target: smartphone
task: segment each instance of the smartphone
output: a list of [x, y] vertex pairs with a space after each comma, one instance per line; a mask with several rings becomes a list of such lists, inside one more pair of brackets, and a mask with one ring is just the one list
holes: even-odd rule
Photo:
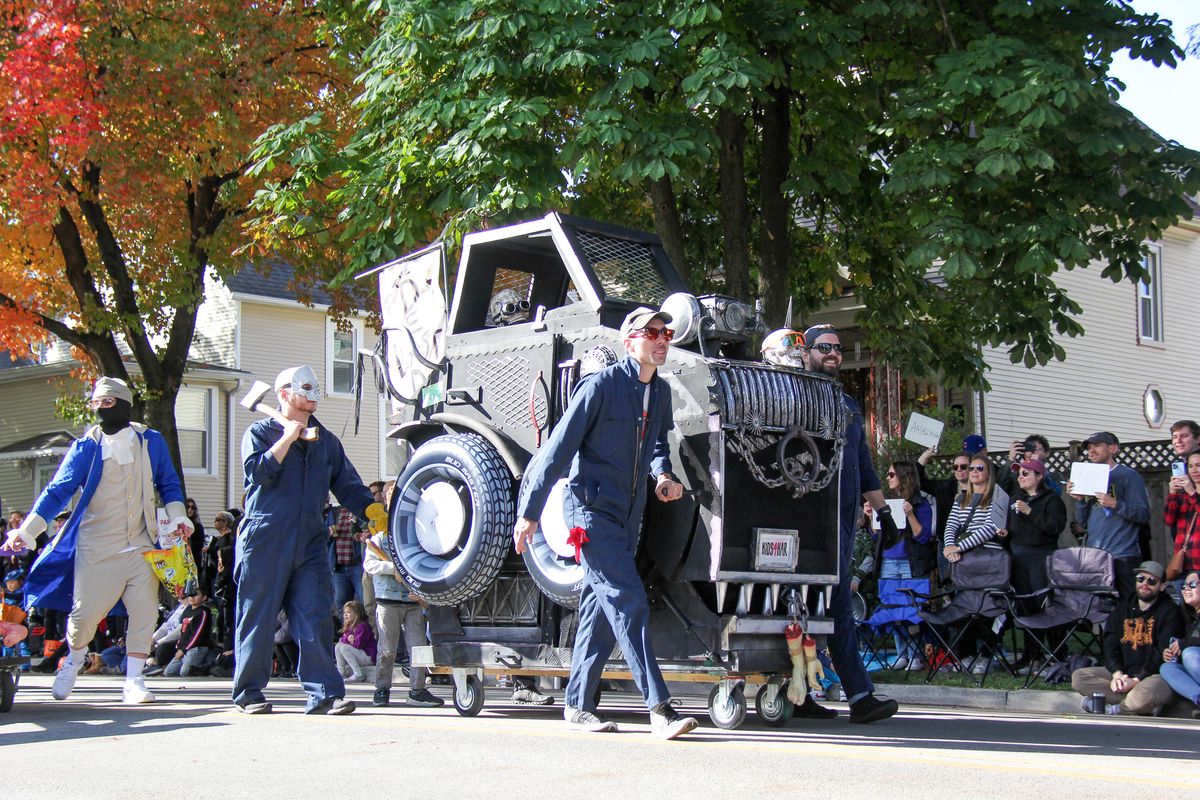
[[1171, 467], [1172, 473], [1172, 477], [1184, 477], [1186, 474], [1186, 464], [1182, 461], [1174, 461]]

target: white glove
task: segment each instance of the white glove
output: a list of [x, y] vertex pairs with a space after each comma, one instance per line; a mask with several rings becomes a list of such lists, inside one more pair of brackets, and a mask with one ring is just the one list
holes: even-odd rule
[[21, 526], [8, 532], [4, 545], [5, 549], [15, 552], [34, 549], [36, 545], [36, 535], [31, 531], [27, 529], [26, 525], [22, 524]]

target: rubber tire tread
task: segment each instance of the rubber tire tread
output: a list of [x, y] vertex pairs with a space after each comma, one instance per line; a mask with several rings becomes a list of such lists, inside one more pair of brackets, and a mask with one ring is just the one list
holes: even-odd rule
[[[489, 496], [481, 502], [475, 497], [471, 498], [473, 516], [485, 518], [481, 528], [483, 537], [477, 557], [465, 577], [457, 581], [454, 586], [440, 591], [428, 592], [422, 587], [419, 593], [430, 605], [455, 606], [480, 596], [493, 584], [512, 545], [512, 532], [515, 522], [515, 504], [513, 489], [513, 477], [495, 447], [480, 435], [469, 433], [455, 433], [430, 439], [415, 452], [410, 464], [419, 452], [434, 445], [453, 446], [461, 449], [463, 455], [473, 463]], [[397, 494], [403, 481], [397, 480]], [[393, 559], [398, 554], [391, 552]]]
[[0, 674], [0, 713], [6, 713], [10, 711], [14, 702], [16, 691], [16, 678], [12, 671], [4, 670]]

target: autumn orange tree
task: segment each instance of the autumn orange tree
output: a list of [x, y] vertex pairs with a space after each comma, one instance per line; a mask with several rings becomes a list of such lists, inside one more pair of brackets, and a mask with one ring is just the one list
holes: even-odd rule
[[318, 101], [328, 111], [341, 82], [321, 37], [323, 10], [316, 0], [258, 3], [245, 0], [192, 0], [182, 3], [128, 0], [118, 3], [83, 0], [0, 0], [0, 344], [15, 352], [27, 352], [31, 342], [54, 336], [71, 344], [90, 370], [139, 383], [142, 417], [166, 436], [178, 467], [179, 458], [174, 415], [208, 269], [226, 277], [247, 263], [238, 218], [263, 176], [247, 176], [250, 144], [272, 124], [304, 118]]

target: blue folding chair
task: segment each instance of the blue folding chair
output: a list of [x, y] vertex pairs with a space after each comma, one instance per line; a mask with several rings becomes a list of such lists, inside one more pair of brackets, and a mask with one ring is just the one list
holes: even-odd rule
[[[912, 629], [921, 627], [922, 621], [910, 593], [929, 594], [931, 581], [927, 578], [898, 579], [894, 578], [880, 578], [879, 583], [879, 603], [873, 613], [861, 623], [865, 635], [861, 636], [866, 655], [872, 660], [892, 666], [902, 656], [919, 663], [923, 661], [923, 652], [918, 639]], [[884, 656], [888, 643], [883, 636], [889, 636], [897, 646], [896, 656], [889, 661]]]

